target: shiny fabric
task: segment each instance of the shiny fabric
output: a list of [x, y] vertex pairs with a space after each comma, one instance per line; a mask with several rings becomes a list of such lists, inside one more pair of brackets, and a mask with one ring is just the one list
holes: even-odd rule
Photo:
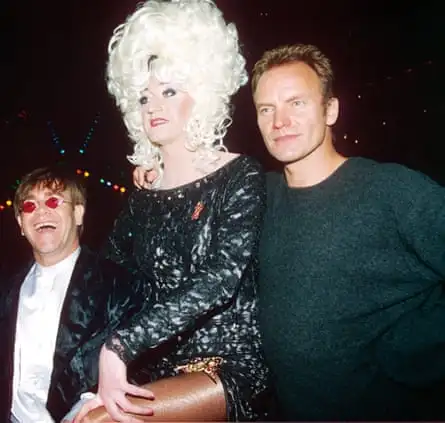
[[67, 257], [52, 266], [41, 266], [37, 263], [33, 266], [22, 284], [19, 299], [17, 319], [14, 358], [14, 371], [12, 412], [21, 421], [53, 422], [48, 412], [46, 406], [53, 368], [53, 359], [61, 312], [66, 293], [74, 267], [80, 253], [80, 247]]
[[136, 358], [145, 350], [146, 370], [152, 380], [178, 373], [176, 366], [187, 364], [192, 358], [215, 356], [224, 358], [219, 373], [227, 395], [228, 420], [252, 420], [265, 417], [262, 407], [265, 403], [262, 396], [266, 391], [268, 373], [263, 360], [257, 317], [257, 250], [265, 203], [265, 184], [264, 175], [258, 163], [251, 158], [240, 156], [204, 178], [178, 188], [166, 190], [144, 190], [133, 192], [127, 206], [117, 220], [107, 246], [107, 255], [117, 262], [142, 273], [148, 284], [152, 285], [153, 295], [149, 306], [117, 331], [106, 345], [127, 362]]
[[[99, 257], [83, 247], [82, 248], [71, 278], [62, 309], [54, 356], [54, 366], [48, 395], [47, 408], [54, 419], [58, 422], [78, 399], [81, 393], [91, 389], [97, 384], [98, 372], [97, 368], [99, 351], [106, 339], [122, 320], [141, 310], [144, 301], [150, 294], [146, 291], [147, 285], [139, 282], [125, 270], [114, 263]], [[9, 422], [11, 413], [14, 348], [18, 301], [20, 288], [31, 264], [9, 281], [2, 281], [0, 288], [0, 332], [2, 336], [2, 345], [0, 350], [0, 422]]]

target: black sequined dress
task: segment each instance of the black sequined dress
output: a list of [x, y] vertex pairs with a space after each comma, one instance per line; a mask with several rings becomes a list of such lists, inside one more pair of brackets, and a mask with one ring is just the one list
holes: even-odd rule
[[267, 384], [267, 371], [263, 359], [257, 319], [257, 250], [265, 203], [265, 186], [264, 175], [259, 164], [248, 156], [240, 156], [201, 180], [174, 189], [164, 190], [140, 190], [132, 193], [127, 205], [118, 218], [108, 242], [107, 255], [116, 262], [143, 274], [153, 291], [144, 311], [129, 321], [108, 341], [107, 346], [128, 363], [145, 352], [146, 367], [153, 380], [177, 374], [176, 366], [188, 364], [192, 358], [218, 356], [224, 360], [218, 373], [226, 391], [228, 420], [252, 420], [266, 418], [260, 409], [264, 404], [263, 397]]

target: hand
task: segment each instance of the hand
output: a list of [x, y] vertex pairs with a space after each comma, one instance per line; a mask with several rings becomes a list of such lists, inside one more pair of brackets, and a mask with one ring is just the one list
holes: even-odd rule
[[126, 398], [127, 394], [152, 400], [154, 399], [153, 393], [149, 390], [132, 385], [127, 382], [126, 367], [120, 358], [113, 352], [109, 350], [104, 346], [101, 351], [99, 359], [99, 386], [96, 398], [86, 403], [75, 418], [74, 423], [88, 422], [84, 419], [90, 411], [101, 406], [104, 406], [111, 419], [117, 422], [128, 423], [134, 423], [139, 421], [125, 413], [144, 415], [153, 415], [153, 409], [133, 404]]
[[99, 409], [99, 407], [103, 406], [103, 402], [99, 395], [96, 395], [95, 398], [90, 400], [83, 405], [78, 413], [72, 423], [86, 423], [90, 421], [89, 417], [86, 415], [92, 410]]
[[[118, 423], [111, 419], [110, 415], [107, 412], [103, 406], [90, 410], [86, 416], [82, 418], [81, 423]], [[138, 418], [128, 416], [128, 422], [135, 423], [143, 423], [148, 420], [141, 420]], [[62, 423], [72, 423], [74, 422], [65, 421]], [[146, 417], [149, 418], [151, 417]]]
[[139, 189], [150, 189], [152, 184], [157, 176], [157, 172], [154, 170], [148, 170], [142, 166], [134, 167], [133, 174], [133, 182], [135, 186]]

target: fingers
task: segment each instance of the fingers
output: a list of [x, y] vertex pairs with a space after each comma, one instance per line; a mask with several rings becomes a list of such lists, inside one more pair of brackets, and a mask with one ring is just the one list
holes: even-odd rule
[[[153, 416], [153, 409], [147, 406], [134, 404], [127, 399], [123, 392], [121, 397], [119, 394], [116, 398], [105, 402], [104, 406], [96, 406], [90, 401], [83, 406], [73, 422], [65, 421], [62, 423], [98, 423], [105, 422], [109, 423], [112, 421], [122, 423], [142, 423], [147, 420], [142, 420], [142, 416]], [[153, 395], [151, 392], [147, 390], [143, 390], [145, 396]], [[130, 414], [141, 415], [141, 418], [129, 415]]]
[[[135, 414], [144, 415], [148, 416], [153, 414], [153, 410], [148, 404], [140, 405], [141, 398], [144, 398], [148, 400], [154, 400], [154, 395], [152, 391], [134, 385], [128, 384], [125, 388], [125, 393], [139, 398], [137, 400], [136, 398], [130, 399], [125, 395], [119, 396], [115, 398], [116, 402], [115, 404], [113, 401], [113, 405], [118, 405], [120, 409], [128, 413]], [[109, 410], [111, 417], [118, 418], [116, 413], [116, 417], [112, 414], [111, 410], [107, 408]], [[116, 411], [120, 414], [119, 418], [122, 418], [122, 415], [119, 409]]]
[[[132, 403], [131, 401], [126, 398], [125, 398], [118, 402], [120, 403], [119, 404], [120, 408], [126, 412], [124, 413], [133, 414], [144, 416], [152, 416], [153, 414], [153, 409], [148, 406], [142, 405], [137, 405], [136, 403]], [[130, 417], [132, 416], [127, 416]]]
[[125, 389], [126, 393], [129, 394], [133, 396], [145, 398], [151, 400], [153, 400], [155, 397], [153, 393], [153, 392], [148, 389], [134, 385], [130, 384], [128, 384]]
[[137, 189], [150, 189], [153, 183], [156, 179], [159, 173], [153, 169], [148, 170], [140, 166], [133, 168], [133, 183]]
[[142, 420], [138, 418], [130, 416], [128, 416], [127, 420], [124, 420], [126, 421], [122, 423], [143, 423], [149, 420]]
[[151, 184], [148, 182], [144, 182], [141, 188], [142, 190], [142, 188], [146, 189], [150, 189], [151, 188]]
[[157, 176], [157, 172], [155, 170], [152, 170], [144, 172], [144, 181], [150, 185], [154, 182]]
[[105, 407], [101, 406], [91, 410], [88, 414], [88, 415], [83, 418], [82, 423], [112, 423], [112, 422], [109, 415], [106, 410]]
[[133, 171], [133, 183], [138, 189], [142, 189], [143, 188], [148, 189], [150, 188], [152, 183], [156, 177], [156, 173], [153, 177], [152, 175], [153, 171], [148, 171], [142, 167], [136, 167]]
[[73, 423], [86, 423], [82, 421], [87, 415], [90, 411], [102, 405], [101, 401], [97, 399], [92, 399], [94, 400], [89, 401], [83, 405], [79, 412], [73, 421]]
[[113, 421], [122, 422], [128, 421], [129, 416], [126, 416], [122, 410], [121, 409], [119, 404], [124, 403], [125, 397], [122, 398], [114, 400], [109, 401], [104, 404], [107, 411]]
[[133, 175], [133, 183], [137, 189], [142, 189], [143, 187], [143, 181], [142, 183], [136, 178], [134, 172]]
[[[82, 421], [82, 423], [143, 423], [149, 421], [142, 417], [138, 417], [130, 415], [124, 412], [119, 408], [117, 408], [117, 413], [116, 417], [113, 417], [112, 414], [106, 411], [105, 407], [98, 407], [98, 408], [91, 410], [88, 414]], [[140, 414], [144, 414], [146, 416], [150, 416], [154, 414], [152, 413], [147, 415], [147, 410], [145, 407]], [[124, 408], [125, 404], [124, 403], [119, 406]]]

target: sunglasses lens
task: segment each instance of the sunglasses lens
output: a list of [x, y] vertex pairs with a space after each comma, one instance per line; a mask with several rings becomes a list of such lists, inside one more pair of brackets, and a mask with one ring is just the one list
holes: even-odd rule
[[32, 213], [36, 208], [36, 204], [32, 201], [24, 201], [22, 205], [22, 211], [25, 213]]
[[48, 208], [54, 209], [58, 207], [62, 202], [63, 200], [60, 199], [56, 197], [49, 197], [45, 202], [45, 203]]

